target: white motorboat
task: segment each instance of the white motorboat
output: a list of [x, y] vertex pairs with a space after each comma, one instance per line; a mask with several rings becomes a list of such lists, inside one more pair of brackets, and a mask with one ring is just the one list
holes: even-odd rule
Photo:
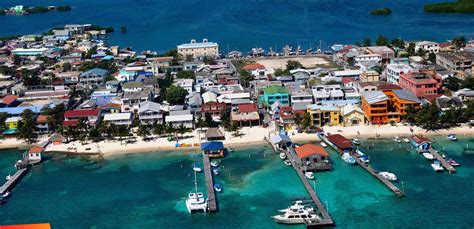
[[450, 158], [448, 158], [447, 161], [450, 165], [456, 167], [460, 166], [460, 164], [454, 160]]
[[215, 184], [214, 186], [214, 190], [217, 192], [222, 192], [222, 188], [220, 184]]
[[432, 167], [434, 171], [439, 172], [439, 171], [443, 171], [444, 169], [439, 161], [435, 161], [431, 164], [431, 168]]
[[234, 148], [232, 147], [231, 147], [227, 150], [230, 152], [234, 152]]
[[280, 159], [285, 160], [287, 157], [285, 153], [280, 153], [279, 155]]
[[294, 208], [296, 209], [291, 209], [283, 214], [280, 215], [276, 215], [271, 218], [273, 218], [275, 222], [283, 224], [302, 224], [307, 220], [313, 220], [311, 221], [317, 220], [321, 220], [321, 218], [315, 213], [314, 212], [304, 208]]
[[6, 180], [9, 180], [13, 177], [11, 175], [7, 175], [6, 178]]
[[406, 137], [404, 137], [403, 140], [405, 143], [410, 143], [410, 140]]
[[352, 165], [356, 163], [356, 160], [348, 153], [344, 153], [341, 158], [347, 163]]
[[213, 167], [218, 167], [219, 166], [219, 162], [215, 161], [213, 161], [209, 164]]
[[213, 168], [212, 170], [214, 175], [219, 175], [220, 174], [220, 170], [217, 168]]
[[370, 163], [370, 158], [361, 151], [360, 150], [356, 150], [355, 152], [360, 160], [365, 163]]
[[385, 171], [377, 173], [386, 179], [390, 181], [396, 181], [398, 179], [394, 173], [391, 173], [387, 171]]
[[323, 142], [321, 142], [321, 146], [325, 148], [327, 147], [327, 144]]
[[194, 211], [202, 211], [206, 212], [208, 208], [208, 200], [205, 198], [203, 193], [197, 191], [197, 179], [196, 172], [194, 172], [194, 175], [195, 191], [188, 194], [188, 197], [186, 201], [186, 206], [189, 213], [191, 213]]
[[10, 194], [10, 192], [8, 191], [4, 193], [1, 195], [1, 198], [7, 198]]
[[285, 161], [284, 159], [284, 164], [288, 166], [292, 166], [292, 162], [291, 164], [290, 160], [286, 159]]
[[360, 143], [359, 139], [355, 138], [352, 140], [352, 143], [355, 145], [360, 145]]
[[399, 136], [396, 136], [392, 139], [396, 142], [399, 143], [403, 142], [402, 141]]
[[193, 167], [193, 170], [196, 172], [200, 172], [203, 170], [199, 167], [195, 167], [197, 166]]
[[448, 133], [447, 138], [452, 141], [457, 141], [457, 137], [456, 134], [449, 134]]
[[314, 208], [310, 207], [306, 207], [303, 203], [303, 201], [299, 200], [298, 201], [294, 201], [296, 202], [291, 206], [285, 209], [282, 209], [278, 211], [284, 213], [288, 212], [302, 209], [306, 209], [308, 211], [313, 212], [314, 210]]
[[433, 160], [434, 158], [434, 156], [432, 154], [428, 152], [424, 152], [423, 154], [422, 152], [423, 157], [429, 160]]
[[314, 180], [314, 173], [312, 172], [305, 172], [305, 177], [312, 180], [313, 178]]

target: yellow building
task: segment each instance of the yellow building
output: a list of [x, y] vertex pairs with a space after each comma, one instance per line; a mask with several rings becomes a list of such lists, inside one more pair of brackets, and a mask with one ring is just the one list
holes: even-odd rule
[[340, 125], [341, 121], [341, 113], [339, 108], [332, 106], [311, 105], [307, 107], [307, 111], [310, 115], [312, 124], [315, 126], [323, 126], [327, 125], [331, 126]]
[[5, 120], [5, 123], [6, 129], [17, 129], [19, 125], [19, 122], [23, 119], [20, 117], [10, 117]]
[[364, 71], [360, 76], [360, 81], [363, 82], [376, 82], [380, 81], [379, 73], [375, 71]]
[[361, 108], [357, 105], [351, 105], [349, 104], [341, 108], [341, 114], [343, 121], [344, 126], [354, 126], [359, 125], [364, 123], [365, 118], [364, 113]]
[[193, 39], [190, 43], [187, 43], [179, 45], [177, 47], [178, 54], [184, 57], [188, 56], [189, 55], [193, 56], [194, 58], [205, 57], [217, 57], [219, 54], [219, 48], [218, 44], [214, 42], [209, 42], [206, 38], [205, 40], [204, 38], [202, 42], [197, 42]]

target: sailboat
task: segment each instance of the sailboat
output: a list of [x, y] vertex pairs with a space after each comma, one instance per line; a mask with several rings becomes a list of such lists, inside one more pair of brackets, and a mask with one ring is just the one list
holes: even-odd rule
[[202, 192], [198, 192], [197, 189], [197, 178], [196, 171], [194, 171], [194, 184], [195, 188], [194, 192], [190, 192], [186, 201], [186, 206], [189, 213], [191, 213], [194, 211], [201, 211], [206, 212], [208, 208], [208, 199], [204, 198], [204, 194]]

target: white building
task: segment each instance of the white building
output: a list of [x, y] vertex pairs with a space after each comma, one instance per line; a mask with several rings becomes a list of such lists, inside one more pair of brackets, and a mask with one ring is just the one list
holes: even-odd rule
[[413, 70], [409, 65], [403, 64], [388, 64], [386, 68], [385, 73], [387, 80], [387, 82], [398, 85], [400, 74], [403, 74], [409, 72]]
[[420, 41], [415, 43], [415, 49], [417, 52], [421, 50], [424, 50], [428, 52], [429, 53], [438, 53], [440, 49], [438, 43], [429, 41]]
[[115, 113], [105, 114], [103, 119], [105, 122], [117, 125], [123, 125], [130, 126], [132, 123], [132, 113], [126, 112], [124, 113]]
[[344, 94], [342, 90], [340, 85], [317, 85], [312, 87], [312, 93], [314, 98], [315, 104], [319, 104], [320, 105], [322, 101], [333, 100], [343, 100], [344, 98]]
[[140, 103], [140, 106], [138, 110], [138, 117], [142, 124], [146, 124], [161, 123], [163, 122], [163, 114], [161, 110], [161, 105], [158, 103], [153, 102], [149, 101], [144, 101], [146, 102]]
[[354, 57], [354, 61], [359, 64], [363, 63], [370, 62], [380, 63], [382, 60], [382, 56], [378, 54], [363, 54], [365, 55], [361, 55]]
[[202, 42], [197, 42], [194, 39], [189, 43], [182, 44], [177, 46], [178, 54], [183, 55], [181, 56], [186, 57], [187, 55], [191, 55], [195, 58], [204, 57], [215, 57], [219, 55], [219, 46], [218, 44], [214, 42], [209, 42], [206, 38], [205, 40], [204, 38]]
[[165, 116], [165, 121], [166, 123], [170, 123], [175, 127], [179, 127], [177, 126], [183, 125], [187, 128], [192, 128], [193, 126], [193, 114], [190, 114], [188, 110], [183, 110], [181, 111], [171, 111], [169, 115]]

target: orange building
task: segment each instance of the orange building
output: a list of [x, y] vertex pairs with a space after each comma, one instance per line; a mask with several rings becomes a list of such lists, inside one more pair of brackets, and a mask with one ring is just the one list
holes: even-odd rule
[[389, 112], [388, 116], [389, 115], [388, 119], [396, 122], [400, 122], [402, 118], [406, 115], [406, 109], [411, 106], [415, 108], [415, 109], [419, 109], [421, 105], [421, 101], [413, 94], [410, 92], [406, 90], [392, 90], [390, 91], [384, 91], [384, 93], [388, 96], [389, 100], [389, 106], [388, 108]]
[[374, 124], [384, 124], [388, 123], [388, 106], [389, 98], [381, 91], [365, 91], [361, 93], [361, 99], [362, 109], [366, 118], [367, 122]]

